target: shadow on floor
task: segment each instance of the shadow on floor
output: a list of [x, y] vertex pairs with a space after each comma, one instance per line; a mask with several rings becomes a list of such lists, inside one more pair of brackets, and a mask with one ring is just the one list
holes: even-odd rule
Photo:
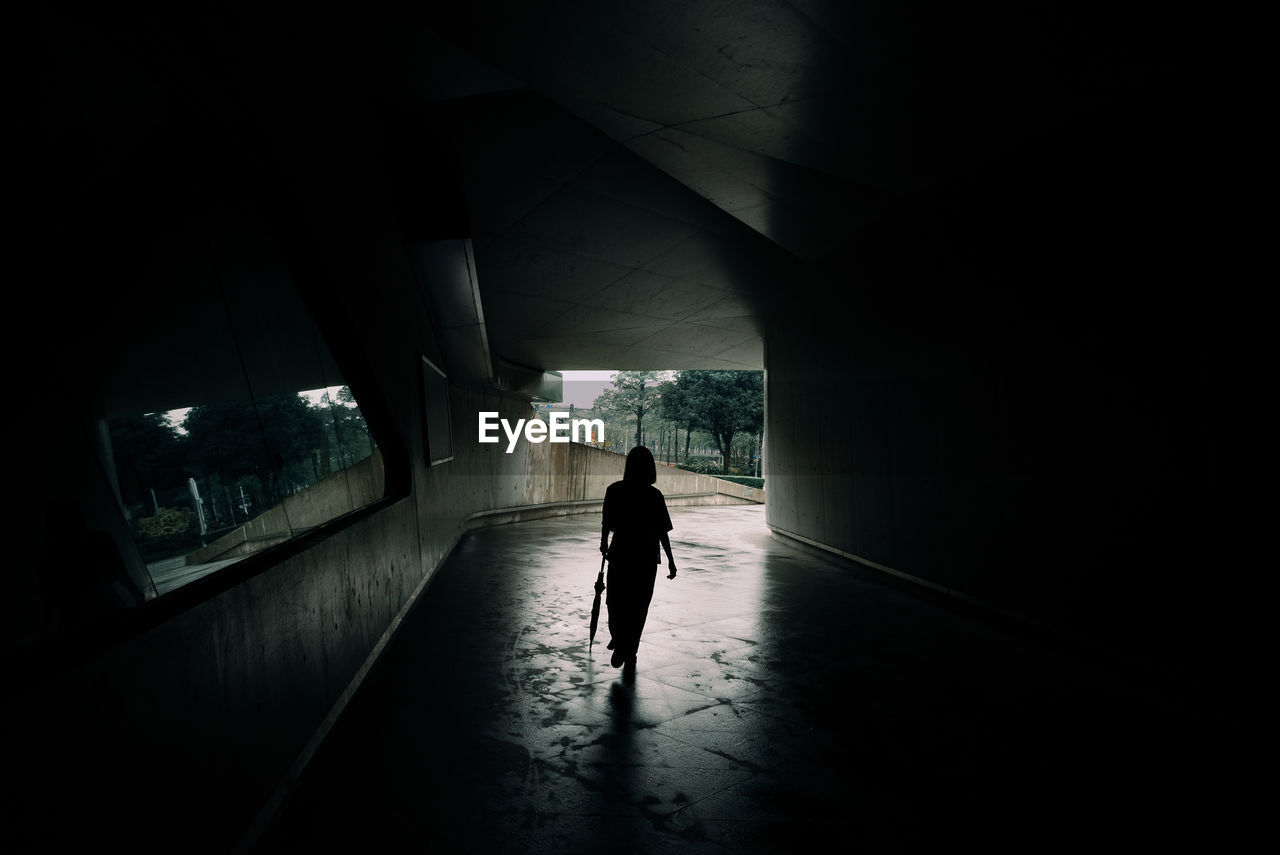
[[474, 533], [457, 548], [408, 618], [316, 757], [260, 849], [266, 853], [308, 850], [507, 852], [793, 852], [815, 847], [896, 851], [932, 842], [965, 842], [1030, 850], [1184, 842], [1201, 833], [1207, 795], [1200, 723], [1184, 703], [956, 610], [879, 583], [872, 573], [795, 549], [769, 537], [761, 507], [673, 509], [673, 545], [682, 573], [676, 580], [659, 579], [633, 679], [609, 665], [606, 630], [588, 652], [587, 626], [597, 564], [598, 514], [522, 523]]

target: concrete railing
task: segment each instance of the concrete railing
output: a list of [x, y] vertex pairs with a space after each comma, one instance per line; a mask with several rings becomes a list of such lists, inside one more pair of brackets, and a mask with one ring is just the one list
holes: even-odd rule
[[371, 503], [382, 495], [385, 481], [381, 454], [375, 449], [371, 456], [327, 476], [316, 484], [291, 496], [235, 529], [186, 556], [186, 566], [192, 566], [244, 555], [274, 546], [355, 509]]
[[[545, 444], [530, 446], [524, 488], [516, 491], [520, 503], [485, 509], [468, 515], [463, 522], [465, 529], [554, 516], [600, 512], [607, 485], [621, 479], [625, 458], [610, 451], [579, 443]], [[380, 454], [375, 455], [329, 476], [187, 556], [186, 565], [192, 566], [244, 555], [273, 546], [376, 499], [382, 492], [383, 474]], [[669, 507], [763, 503], [766, 497], [763, 490], [659, 464], [657, 488], [663, 492]]]
[[[607, 487], [622, 477], [626, 457], [610, 451], [579, 443], [555, 444], [543, 443], [529, 448], [526, 465], [528, 473], [527, 489], [520, 491], [523, 502], [483, 509], [467, 516], [463, 523], [466, 529], [555, 516], [600, 512]], [[663, 493], [668, 507], [763, 503], [766, 497], [763, 490], [663, 465], [658, 465], [656, 487]]]

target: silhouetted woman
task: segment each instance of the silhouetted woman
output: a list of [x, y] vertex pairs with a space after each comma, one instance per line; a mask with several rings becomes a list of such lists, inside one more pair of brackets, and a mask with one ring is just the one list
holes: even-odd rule
[[[628, 453], [622, 480], [608, 486], [603, 506], [601, 551], [609, 560], [606, 601], [613, 653], [611, 663], [615, 668], [626, 663], [629, 670], [635, 667], [636, 653], [653, 593], [661, 547], [668, 558], [669, 579], [675, 578], [677, 569], [672, 555], [668, 533], [673, 527], [662, 493], [654, 486], [657, 476], [654, 458], [647, 448], [638, 445]], [[611, 544], [608, 537], [611, 531], [615, 533]]]

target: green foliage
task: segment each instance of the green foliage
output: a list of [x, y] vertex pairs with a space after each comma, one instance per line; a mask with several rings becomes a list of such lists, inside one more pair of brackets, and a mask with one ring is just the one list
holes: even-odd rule
[[137, 522], [138, 528], [142, 534], [148, 537], [156, 537], [185, 534], [196, 522], [196, 516], [192, 511], [179, 508], [162, 507], [154, 516], [140, 518]]
[[347, 386], [342, 386], [337, 395], [337, 401], [329, 404], [327, 398], [317, 408], [329, 437], [330, 451], [337, 457], [338, 468], [345, 468], [369, 456], [372, 452], [374, 445], [372, 437], [364, 418]]
[[109, 423], [112, 450], [122, 497], [126, 505], [149, 503], [148, 489], [168, 486], [183, 481], [188, 445], [186, 439], [175, 430], [163, 413], [152, 413], [134, 417], [112, 419]]
[[734, 435], [738, 433], [759, 433], [763, 428], [763, 373], [758, 371], [682, 371], [677, 374], [674, 387], [670, 392], [672, 409], [690, 428], [705, 430], [711, 435], [721, 453], [723, 473], [729, 474]]
[[154, 561], [186, 553], [201, 545], [199, 523], [195, 513], [184, 508], [161, 507], [154, 516], [137, 518], [136, 525], [139, 535], [137, 539], [139, 549], [145, 561]]
[[202, 538], [187, 479], [196, 480], [210, 534], [243, 523], [298, 491], [310, 487], [338, 468], [345, 468], [370, 455], [375, 443], [348, 387], [343, 386], [331, 400], [326, 394], [316, 406], [306, 396], [295, 394], [263, 396], [253, 400], [208, 403], [188, 409], [181, 429], [176, 429], [165, 414], [156, 413], [110, 421], [112, 451], [126, 513], [134, 523], [138, 544], [147, 560], [163, 558], [200, 546]]
[[295, 393], [261, 397], [255, 401], [222, 402], [191, 408], [184, 422], [190, 445], [189, 464], [199, 474], [207, 476], [217, 475], [225, 484], [253, 474], [271, 494], [276, 492], [282, 479], [311, 483], [316, 478], [312, 452], [323, 448], [322, 460], [328, 470], [328, 441], [324, 410], [310, 406], [308, 401]]
[[664, 418], [683, 427], [689, 425], [693, 408], [689, 399], [689, 389], [687, 385], [683, 388], [674, 380], [666, 380], [658, 385], [661, 414]]
[[682, 469], [700, 474], [713, 474], [722, 470], [723, 467], [721, 462], [714, 458], [703, 456], [693, 456], [686, 459], [683, 463], [679, 464], [677, 468]]
[[147, 563], [189, 553], [202, 545], [200, 534], [198, 525], [189, 530], [179, 534], [163, 535], [155, 537], [141, 537], [137, 540], [139, 551]]
[[718, 479], [759, 489], [763, 489], [764, 485], [764, 478], [760, 477], [736, 475], [715, 475]]
[[605, 390], [593, 401], [593, 411], [607, 413], [612, 419], [628, 423], [635, 419], [634, 445], [642, 444], [644, 418], [659, 405], [659, 379], [661, 371], [620, 371], [613, 377], [614, 388]]

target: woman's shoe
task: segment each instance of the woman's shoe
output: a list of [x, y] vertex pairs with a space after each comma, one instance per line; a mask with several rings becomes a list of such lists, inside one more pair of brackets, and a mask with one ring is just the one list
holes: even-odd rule
[[615, 650], [611, 658], [611, 665], [614, 667], [618, 667], [622, 666], [626, 658], [625, 652], [621, 650]]

